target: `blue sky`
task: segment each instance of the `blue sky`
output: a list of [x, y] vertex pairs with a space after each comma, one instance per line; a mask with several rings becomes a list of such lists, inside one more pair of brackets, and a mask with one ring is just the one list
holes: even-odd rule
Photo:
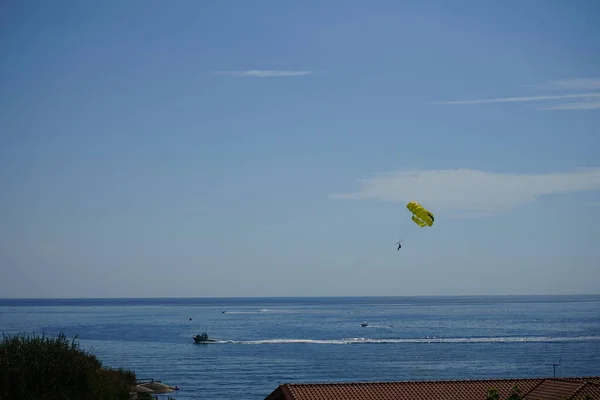
[[[58, 1], [3, 2], [0, 8], [0, 129], [0, 297], [157, 297], [587, 293], [600, 293], [600, 54], [599, 3], [594, 1], [410, 1], [328, 2], [230, 1]], [[403, 231], [410, 216], [404, 205], [414, 199], [437, 215], [434, 227]], [[401, 237], [404, 244], [399, 252], [393, 244]]]

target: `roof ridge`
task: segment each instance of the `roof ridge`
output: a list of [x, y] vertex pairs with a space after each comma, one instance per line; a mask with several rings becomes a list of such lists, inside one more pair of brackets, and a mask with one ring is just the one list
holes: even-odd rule
[[542, 379], [540, 382], [533, 386], [530, 390], [523, 394], [524, 397], [526, 398], [528, 394], [532, 392], [534, 390], [541, 386], [543, 383], [548, 381], [549, 380], [553, 380], [550, 378], [551, 379], [545, 378], [547, 379]]
[[546, 379], [559, 380], [583, 380], [596, 379], [600, 379], [600, 376], [574, 376], [572, 377], [564, 377], [548, 378]]
[[568, 396], [568, 398], [571, 398], [575, 396], [585, 388], [589, 385], [592, 386], [596, 386], [595, 384], [588, 382], [582, 382], [583, 384], [577, 389]]
[[284, 396], [285, 399], [290, 398], [294, 400], [296, 400], [297, 399], [295, 393], [295, 392], [289, 390], [288, 386], [290, 385], [288, 384], [283, 384], [281, 385], [280, 386], [281, 390]]
[[405, 383], [414, 382], [419, 383], [424, 382], [428, 383], [435, 382], [467, 382], [490, 381], [521, 381], [544, 380], [563, 380], [572, 381], [576, 380], [581, 381], [587, 381], [590, 379], [596, 379], [600, 380], [600, 375], [592, 375], [590, 376], [555, 377], [539, 376], [540, 377], [520, 378], [494, 378], [472, 379], [446, 379], [424, 380], [409, 380], [387, 381], [341, 381], [319, 382], [299, 383], [286, 383], [292, 385], [302, 384], [300, 385], [313, 384], [340, 384], [373, 383]]
[[[386, 384], [409, 383], [429, 384], [434, 383], [464, 382], [497, 382], [520, 381], [535, 381], [539, 380], [543, 381], [548, 379], [552, 380], [552, 378], [536, 377], [531, 378], [500, 378], [478, 379], [449, 379], [445, 380], [441, 379], [433, 380], [412, 380], [390, 381], [346, 381], [324, 382], [301, 382], [287, 383], [287, 385], [295, 386], [302, 385], [300, 386], [313, 385], [345, 385], [368, 384]], [[596, 378], [600, 379], [600, 377]]]
[[455, 387], [465, 391], [469, 395], [467, 400], [476, 398], [474, 394], [479, 393], [483, 390], [495, 387], [501, 391], [506, 391], [511, 387], [517, 386], [521, 388], [525, 397], [537, 391], [541, 392], [557, 390], [570, 396], [580, 396], [589, 392], [595, 394], [600, 387], [600, 375], [595, 376], [577, 377], [536, 377], [473, 379], [450, 379], [394, 381], [335, 381], [282, 383], [278, 388], [279, 397], [274, 397], [270, 399], [298, 400], [312, 398], [322, 400], [346, 393], [349, 399], [366, 399], [365, 394], [383, 393], [387, 395], [396, 394], [399, 399], [408, 399], [416, 393], [435, 393], [435, 400], [443, 399], [438, 392]]
[[587, 382], [587, 380], [592, 379], [600, 379], [600, 376], [596, 377], [597, 376], [593, 376], [589, 377], [568, 377], [552, 378], [548, 378], [546, 379], [553, 380], [567, 382], [571, 382], [576, 381], [583, 382], [583, 381]]

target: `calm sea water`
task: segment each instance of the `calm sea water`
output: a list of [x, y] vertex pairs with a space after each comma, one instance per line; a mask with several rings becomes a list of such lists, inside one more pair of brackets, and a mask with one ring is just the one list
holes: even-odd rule
[[[0, 300], [0, 329], [5, 333], [43, 333], [56, 336], [61, 330], [69, 336], [79, 335], [81, 347], [97, 355], [106, 366], [134, 369], [139, 378], [153, 378], [181, 387], [176, 399], [263, 399], [281, 383], [293, 382], [372, 381], [528, 377], [553, 376], [552, 363], [562, 362], [556, 370], [557, 376], [600, 375], [600, 295], [588, 296], [441, 297], [288, 298], [52, 300]], [[220, 341], [214, 344], [198, 345], [193, 343], [192, 336], [203, 331]], [[363, 321], [369, 323], [369, 327], [360, 327]]]

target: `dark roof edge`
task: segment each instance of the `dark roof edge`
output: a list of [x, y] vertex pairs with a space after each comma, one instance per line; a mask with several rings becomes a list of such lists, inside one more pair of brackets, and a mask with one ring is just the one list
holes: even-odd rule
[[289, 384], [284, 384], [280, 385], [281, 390], [286, 400], [287, 399], [296, 399], [295, 395], [291, 392], [289, 388]]
[[600, 386], [600, 385], [590, 382], [584, 382], [579, 388], [572, 393], [569, 397], [575, 397], [586, 388], [590, 387], [591, 386]]
[[279, 386], [298, 386], [317, 385], [321, 386], [336, 385], [349, 385], [380, 384], [395, 384], [400, 383], [404, 384], [409, 383], [427, 384], [436, 383], [452, 383], [475, 382], [500, 382], [517, 381], [528, 382], [540, 380], [542, 382], [546, 380], [553, 381], [557, 381], [561, 380], [569, 382], [576, 381], [586, 381], [586, 383], [592, 383], [587, 381], [591, 379], [596, 379], [600, 380], [600, 376], [593, 375], [595, 376], [582, 376], [564, 377], [556, 378], [544, 376], [545, 377], [517, 378], [492, 378], [480, 379], [434, 380], [410, 380], [388, 381], [347, 381], [325, 382], [288, 382]]

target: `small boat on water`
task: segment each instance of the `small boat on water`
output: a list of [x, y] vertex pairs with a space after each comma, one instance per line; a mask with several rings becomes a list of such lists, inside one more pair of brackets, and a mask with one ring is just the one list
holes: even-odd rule
[[202, 332], [204, 333], [193, 336], [194, 342], [198, 344], [209, 343], [213, 343], [218, 341], [219, 340], [209, 338], [206, 332]]
[[361, 322], [361, 327], [367, 327], [368, 325], [368, 323], [364, 322], [362, 324]]

